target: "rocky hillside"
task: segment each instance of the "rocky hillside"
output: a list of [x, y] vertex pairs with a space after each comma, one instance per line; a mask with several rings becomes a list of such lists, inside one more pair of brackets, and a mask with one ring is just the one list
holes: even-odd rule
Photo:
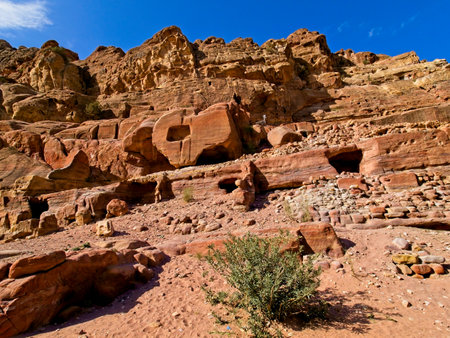
[[[264, 199], [278, 189], [296, 189], [274, 208], [278, 214], [283, 209], [300, 222], [323, 222], [322, 231], [333, 233], [332, 227], [351, 229], [373, 229], [391, 226], [412, 226], [450, 230], [450, 65], [444, 60], [424, 61], [413, 52], [391, 57], [386, 55], [346, 50], [331, 53], [324, 35], [301, 29], [281, 40], [269, 40], [260, 46], [248, 38], [238, 38], [228, 43], [216, 37], [190, 42], [176, 26], [164, 29], [138, 47], [125, 52], [119, 48], [99, 46], [86, 60], [52, 40], [38, 48], [14, 47], [0, 39], [0, 238], [6, 244], [92, 224], [99, 235], [114, 235], [114, 224], [104, 218], [121, 217], [136, 206], [197, 198], [207, 205], [217, 198], [225, 198], [224, 206], [238, 214], [264, 207]], [[160, 248], [186, 247], [197, 241], [192, 252], [222, 238], [221, 228], [239, 231], [213, 213], [202, 218], [166, 215], [159, 215], [168, 225], [160, 233], [179, 239]], [[25, 325], [19, 332], [48, 322], [56, 311], [50, 317]], [[334, 234], [332, 240], [333, 252], [344, 253]], [[331, 253], [330, 247], [321, 245], [316, 251]], [[114, 262], [133, 262], [129, 254], [126, 259], [114, 258]], [[5, 304], [12, 299], [0, 293]], [[208, 232], [207, 237], [197, 236], [199, 232]], [[4, 332], [18, 334], [11, 327]], [[81, 258], [67, 258], [73, 263]], [[6, 306], [0, 316], [8, 312]]]

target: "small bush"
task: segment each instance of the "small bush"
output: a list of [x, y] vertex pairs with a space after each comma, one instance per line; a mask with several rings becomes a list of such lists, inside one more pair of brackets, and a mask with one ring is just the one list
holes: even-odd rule
[[52, 47], [49, 47], [49, 51], [50, 50], [55, 53], [59, 54], [64, 60], [67, 64], [68, 60], [66, 52], [66, 49], [62, 47], [56, 46]]
[[308, 222], [312, 221], [312, 217], [310, 211], [310, 206], [308, 201], [305, 197], [300, 204], [300, 208], [302, 213], [301, 219], [301, 222]]
[[295, 220], [294, 213], [292, 209], [291, 204], [287, 201], [285, 200], [283, 203], [283, 205], [284, 211], [289, 220]]
[[278, 52], [274, 43], [272, 42], [268, 42], [265, 47], [266, 51], [270, 54], [276, 54]]
[[183, 200], [187, 203], [191, 202], [193, 199], [193, 189], [192, 187], [188, 187], [183, 190]]
[[101, 118], [102, 114], [102, 108], [99, 102], [97, 100], [86, 105], [85, 110], [87, 117], [92, 120], [97, 120]]
[[[281, 253], [279, 248], [291, 238], [284, 233], [277, 237], [269, 239], [261, 239], [249, 233], [242, 238], [233, 237], [225, 243], [225, 251], [221, 252], [211, 247], [209, 254], [206, 259], [213, 268], [224, 276], [229, 284], [237, 290], [235, 297], [239, 302], [238, 306], [244, 309], [248, 314], [248, 329], [257, 337], [271, 337], [270, 326], [273, 322], [282, 321], [289, 317], [303, 314], [307, 317], [316, 307], [311, 306], [315, 300], [314, 296], [319, 285], [319, 278], [320, 270], [315, 270], [311, 261], [301, 264], [297, 253], [286, 251]], [[218, 302], [227, 297], [223, 292], [215, 296], [209, 293], [208, 298], [213, 302]]]

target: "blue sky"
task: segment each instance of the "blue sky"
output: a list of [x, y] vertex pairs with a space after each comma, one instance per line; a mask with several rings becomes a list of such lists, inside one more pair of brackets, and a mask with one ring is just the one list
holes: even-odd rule
[[413, 50], [423, 59], [432, 60], [438, 58], [444, 58], [450, 61], [450, 0], [393, 0], [363, 1], [338, 0], [256, 1], [232, 0], [222, 1], [175, 1], [95, 0], [19, 0], [0, 0], [0, 38], [9, 41], [15, 48], [21, 45], [39, 47], [48, 39], [55, 39], [63, 46], [78, 52], [81, 58], [85, 58], [99, 45], [114, 45], [126, 50], [138, 45], [166, 26], [177, 25], [191, 41], [212, 36], [223, 37], [227, 42], [238, 37], [251, 37], [260, 44], [271, 38], [284, 38], [300, 27], [318, 31], [326, 35], [329, 46], [333, 52], [342, 48], [394, 55]]

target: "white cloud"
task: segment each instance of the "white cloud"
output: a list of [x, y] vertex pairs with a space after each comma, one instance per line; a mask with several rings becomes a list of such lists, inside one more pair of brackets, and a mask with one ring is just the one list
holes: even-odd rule
[[349, 27], [349, 23], [346, 21], [344, 21], [344, 22], [340, 24], [337, 28], [337, 31], [340, 33], [342, 33], [345, 29]]
[[381, 32], [384, 29], [381, 27], [373, 27], [368, 33], [368, 37], [371, 38], [375, 36], [379, 36]]
[[19, 3], [8, 0], [0, 0], [0, 29], [17, 29], [24, 28], [39, 29], [46, 25], [50, 25], [52, 23], [47, 16], [47, 10], [45, 1], [33, 0]]

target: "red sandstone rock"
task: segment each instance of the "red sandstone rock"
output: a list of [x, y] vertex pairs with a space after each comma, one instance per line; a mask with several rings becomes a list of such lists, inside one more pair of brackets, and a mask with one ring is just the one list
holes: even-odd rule
[[433, 271], [431, 267], [429, 265], [425, 264], [414, 264], [411, 266], [411, 270], [417, 274], [420, 275], [425, 275], [430, 273]]
[[61, 311], [88, 296], [92, 302], [102, 303], [118, 295], [127, 287], [134, 277], [135, 270], [132, 266], [126, 269], [121, 267], [113, 268], [119, 261], [119, 255], [111, 250], [88, 250], [81, 253], [74, 253], [68, 256], [65, 262], [54, 267], [48, 271], [17, 279], [8, 279], [0, 282], [0, 298], [2, 310], [0, 317], [0, 335], [5, 337], [15, 335], [48, 323]]
[[398, 173], [384, 176], [380, 177], [380, 180], [385, 187], [390, 191], [410, 189], [419, 186], [416, 174], [409, 172], [404, 173]]
[[66, 255], [64, 251], [57, 251], [52, 253], [44, 255], [36, 256], [29, 257], [20, 259], [12, 264], [9, 271], [9, 278], [19, 278], [23, 276], [33, 274], [37, 272], [46, 271], [62, 263], [66, 260]]
[[450, 151], [450, 144], [448, 134], [442, 130], [436, 130], [432, 131], [423, 131], [386, 135], [363, 142], [357, 145], [363, 151], [364, 155], [360, 165], [360, 172], [366, 175], [381, 173], [387, 170], [402, 170], [412, 168], [424, 167], [448, 164], [449, 160], [447, 155]]
[[107, 217], [115, 217], [124, 215], [128, 213], [129, 209], [128, 210], [128, 205], [125, 201], [117, 199], [114, 199], [110, 201], [106, 207], [107, 213]]
[[362, 190], [367, 191], [368, 189], [367, 185], [364, 183], [362, 178], [339, 178], [337, 181], [338, 187], [341, 189], [350, 189], [350, 187], [354, 186]]
[[76, 152], [69, 156], [67, 160], [69, 163], [68, 165], [60, 169], [56, 169], [48, 174], [48, 178], [54, 180], [84, 181], [88, 179], [90, 174], [89, 162], [88, 158], [84, 152], [80, 150], [81, 151]]
[[439, 274], [445, 274], [445, 267], [444, 269], [443, 265], [434, 263], [435, 264], [429, 264], [429, 265], [433, 271], [434, 273]]
[[11, 263], [4, 262], [0, 262], [0, 281], [1, 281], [7, 277], [8, 277], [9, 271], [9, 269], [11, 265]]
[[302, 237], [300, 244], [304, 246], [305, 253], [312, 253], [310, 252], [319, 253], [325, 253], [330, 256], [336, 258], [341, 257], [344, 253], [342, 246], [331, 225], [326, 223], [302, 223], [299, 227], [297, 234]]
[[28, 156], [35, 154], [37, 158], [41, 157], [42, 149], [42, 143], [40, 135], [31, 132], [19, 130], [11, 131], [4, 134], [3, 138], [8, 145], [15, 148], [20, 152], [24, 153]]
[[232, 117], [232, 110], [236, 108], [231, 104], [222, 103], [209, 107], [208, 109], [197, 114], [190, 113], [185, 110], [179, 110], [171, 112], [161, 117], [155, 124], [153, 134], [153, 143], [162, 154], [167, 157], [170, 163], [176, 167], [180, 167], [195, 164], [199, 159], [206, 162], [219, 160], [222, 161], [239, 157], [242, 153], [242, 146], [235, 126]]
[[303, 136], [293, 131], [289, 128], [284, 126], [279, 126], [269, 131], [268, 135], [267, 133], [267, 138], [269, 142], [272, 146], [278, 146], [292, 142], [301, 141]]
[[[325, 253], [332, 257], [336, 258], [341, 257], [344, 253], [342, 246], [332, 227], [328, 223], [314, 222], [304, 223], [296, 227], [273, 228], [258, 230], [252, 230], [252, 234], [260, 236], [274, 236], [278, 235], [280, 230], [287, 230], [296, 235], [300, 240], [299, 245], [303, 246], [303, 251], [301, 252], [306, 254], [317, 253]], [[223, 233], [219, 234], [215, 237], [201, 238], [185, 244], [187, 254], [201, 254], [203, 255], [208, 253], [208, 248], [212, 243], [216, 249], [221, 250], [224, 248], [224, 242], [229, 238]], [[237, 236], [243, 236], [246, 232], [237, 231], [231, 234]], [[294, 245], [296, 242], [292, 242]]]
[[146, 256], [148, 260], [148, 264], [151, 266], [160, 266], [166, 258], [165, 254], [160, 250], [159, 249], [155, 249], [147, 250], [149, 249], [141, 251], [143, 252], [141, 253]]

